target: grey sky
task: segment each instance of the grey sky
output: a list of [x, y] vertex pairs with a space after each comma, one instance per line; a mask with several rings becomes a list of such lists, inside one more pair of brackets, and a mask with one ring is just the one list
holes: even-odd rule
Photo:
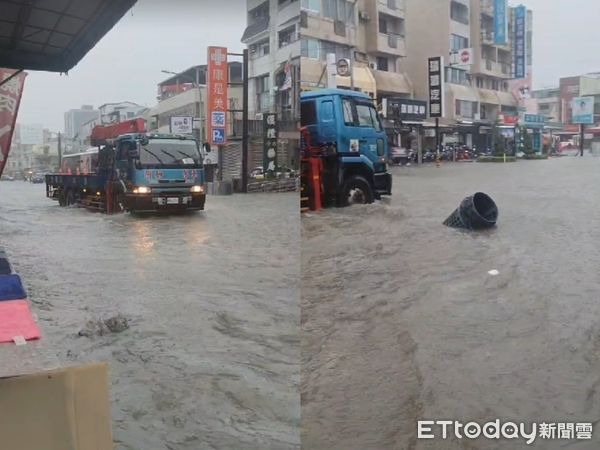
[[[103, 103], [128, 100], [149, 106], [155, 105], [156, 84], [167, 77], [161, 70], [179, 71], [206, 62], [206, 46], [211, 45], [224, 45], [237, 52], [243, 49], [240, 39], [245, 27], [246, 15], [245, 0], [141, 0], [68, 75], [34, 72], [29, 74], [18, 120], [22, 123], [40, 123], [54, 130], [63, 129], [63, 113], [72, 108], [78, 108], [83, 104], [99, 105]], [[511, 0], [512, 5], [523, 3], [534, 11], [534, 88], [556, 85], [560, 77], [600, 70], [597, 42], [600, 42], [600, 30], [596, 23], [600, 13], [600, 0]]]
[[160, 70], [181, 71], [194, 65], [206, 63], [206, 47], [210, 45], [225, 46], [235, 52], [241, 52], [244, 47], [240, 40], [246, 25], [246, 0], [140, 0], [122, 19], [83, 59], [68, 75], [29, 71], [17, 122], [30, 124], [41, 123], [47, 128], [58, 131], [64, 129], [64, 112], [90, 103], [96, 107], [104, 103], [122, 101], [130, 101], [149, 106], [156, 104], [157, 83], [169, 77]]

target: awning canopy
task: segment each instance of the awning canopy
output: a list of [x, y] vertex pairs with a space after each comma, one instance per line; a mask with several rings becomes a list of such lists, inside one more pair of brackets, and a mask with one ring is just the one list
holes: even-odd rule
[[476, 89], [466, 86], [454, 84], [449, 84], [450, 88], [455, 100], [459, 100], [475, 102], [479, 102], [479, 97]]
[[478, 89], [478, 93], [480, 98], [481, 103], [488, 104], [497, 105], [500, 103], [499, 98], [496, 93], [495, 91], [484, 89]]
[[73, 68], [121, 18], [137, 1], [133, 0], [0, 0], [0, 67], [15, 69], [48, 71], [53, 72], [66, 72]]
[[371, 70], [372, 74], [375, 80], [377, 92], [382, 92], [396, 94], [405, 94], [412, 95], [412, 89], [409, 81], [406, 75], [402, 73], [395, 73], [376, 70]]
[[336, 81], [339, 87], [351, 88], [353, 82], [355, 88], [367, 93], [376, 93], [376, 82], [370, 69], [365, 66], [355, 66], [353, 69], [353, 81], [350, 77], [346, 77], [336, 76]]
[[518, 104], [517, 100], [512, 93], [499, 91], [497, 94], [499, 101], [501, 105], [514, 107], [518, 106]]

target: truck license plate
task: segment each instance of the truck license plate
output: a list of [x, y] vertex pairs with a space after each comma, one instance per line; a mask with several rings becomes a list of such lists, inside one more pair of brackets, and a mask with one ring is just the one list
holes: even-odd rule
[[170, 197], [168, 198], [167, 199], [167, 204], [179, 204], [179, 198], [175, 197], [176, 198]]

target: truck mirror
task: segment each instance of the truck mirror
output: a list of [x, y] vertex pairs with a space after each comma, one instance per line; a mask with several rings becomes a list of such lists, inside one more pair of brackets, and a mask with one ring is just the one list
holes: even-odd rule
[[207, 141], [206, 144], [205, 142], [203, 146], [205, 151], [205, 152], [210, 153], [211, 151], [211, 147], [209, 143]]
[[139, 158], [139, 150], [136, 148], [130, 148], [128, 151], [128, 157], [132, 159], [136, 159]]

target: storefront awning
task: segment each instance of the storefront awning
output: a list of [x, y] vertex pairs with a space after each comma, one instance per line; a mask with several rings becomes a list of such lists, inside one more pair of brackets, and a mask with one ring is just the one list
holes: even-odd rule
[[504, 106], [509, 106], [514, 107], [518, 106], [518, 103], [516, 99], [512, 93], [508, 92], [497, 92], [497, 94], [500, 104]]
[[[355, 88], [365, 92], [374, 94], [376, 91], [376, 81], [370, 69], [364, 66], [355, 66], [353, 70], [353, 81], [350, 77], [345, 77], [337, 76], [336, 80], [338, 87], [350, 88], [352, 85], [352, 80]], [[304, 66], [302, 66], [302, 71], [304, 71]]]
[[395, 94], [399, 94], [412, 95], [412, 89], [409, 81], [406, 75], [402, 73], [395, 73], [376, 70], [371, 70], [372, 74], [375, 80], [377, 92], [381, 92]]
[[484, 89], [478, 89], [478, 93], [480, 98], [480, 102], [486, 104], [497, 105], [500, 103], [499, 98], [496, 93], [495, 91]]
[[0, 0], [0, 67], [15, 69], [48, 71], [53, 72], [66, 72], [73, 68], [121, 18], [136, 2], [136, 0], [80, 0], [76, 1], [54, 0], [35, 1], [21, 0]]
[[455, 100], [459, 100], [475, 102], [479, 102], [479, 97], [476, 89], [466, 86], [454, 84], [449, 84], [450, 88]]

